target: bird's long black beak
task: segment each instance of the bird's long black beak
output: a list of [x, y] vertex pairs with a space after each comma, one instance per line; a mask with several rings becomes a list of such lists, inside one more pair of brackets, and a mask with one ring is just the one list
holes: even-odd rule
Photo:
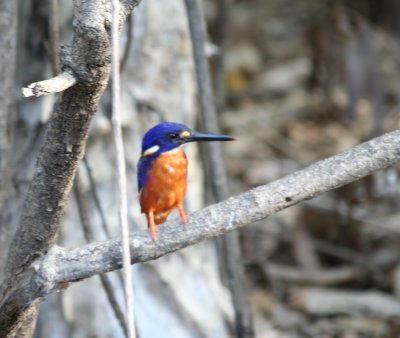
[[233, 137], [221, 134], [207, 133], [195, 131], [191, 131], [190, 133], [191, 134], [186, 137], [182, 137], [182, 139], [185, 143], [188, 142], [193, 142], [212, 141], [231, 141], [236, 139]]

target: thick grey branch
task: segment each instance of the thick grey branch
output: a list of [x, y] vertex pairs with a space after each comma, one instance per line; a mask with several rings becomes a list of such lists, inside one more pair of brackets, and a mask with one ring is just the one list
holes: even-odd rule
[[[157, 244], [153, 243], [146, 231], [134, 233], [131, 237], [132, 263], [145, 262], [205, 240], [210, 239], [254, 222], [300, 202], [309, 199], [329, 190], [340, 187], [400, 161], [400, 131], [397, 130], [357, 146], [345, 152], [326, 159], [269, 184], [261, 186], [239, 195], [191, 214], [189, 224], [183, 225], [176, 219], [159, 226], [158, 231]], [[99, 273], [103, 273], [117, 269], [121, 267], [121, 248], [119, 239], [102, 242], [95, 242], [80, 248], [64, 249], [53, 247], [43, 261], [39, 272], [49, 275], [50, 268], [54, 285], [83, 279]]]
[[[153, 242], [146, 231], [134, 233], [130, 238], [132, 257], [132, 263], [145, 262], [205, 240], [213, 238], [251, 223], [329, 190], [334, 189], [361, 178], [400, 161], [400, 129], [357, 146], [345, 152], [316, 163], [281, 179], [226, 200], [189, 215], [190, 222], [184, 226], [178, 221], [171, 221], [159, 226], [157, 243]], [[53, 245], [44, 257], [40, 257], [29, 266], [30, 273], [14, 287], [13, 292], [9, 293], [0, 305], [0, 325], [15, 314], [9, 309], [15, 309], [12, 304], [18, 304], [20, 309], [28, 309], [48, 294], [64, 287], [69, 283], [120, 268], [122, 264], [121, 244], [119, 240], [96, 242], [79, 248], [65, 249]]]
[[[400, 129], [359, 145], [347, 151], [316, 163], [283, 178], [266, 185], [261, 186], [191, 214], [187, 225], [183, 225], [178, 221], [169, 221], [158, 227], [157, 244], [153, 243], [146, 231], [134, 233], [131, 237], [132, 263], [145, 262], [205, 240], [210, 239], [254, 222], [300, 202], [314, 197], [326, 191], [340, 187], [400, 161]], [[80, 248], [64, 250], [57, 248], [54, 252], [50, 252], [47, 258], [56, 263], [56, 283], [60, 283], [83, 279], [99, 273], [103, 273], [119, 268], [121, 264], [121, 256], [120, 241], [115, 240], [103, 242], [96, 242]]]
[[[66, 87], [56, 104], [48, 125], [44, 144], [39, 153], [21, 216], [21, 222], [11, 245], [6, 267], [6, 278], [0, 289], [0, 337], [11, 337], [31, 311], [41, 300], [36, 296], [46, 291], [40, 285], [45, 285], [40, 278], [30, 286], [25, 283], [31, 279], [32, 273], [38, 278], [31, 266], [34, 260], [44, 255], [57, 238], [62, 217], [78, 164], [83, 155], [91, 119], [95, 114], [101, 96], [107, 84], [110, 70], [111, 51], [109, 25], [111, 21], [111, 6], [109, 2], [101, 0], [86, 1], [82, 0], [74, 0], [74, 33], [71, 45], [64, 49], [62, 69], [72, 71], [73, 77], [68, 77]], [[59, 85], [60, 81], [56, 78], [53, 82]], [[123, 12], [121, 21], [128, 14]]]
[[[86, 61], [85, 68], [89, 74], [74, 86], [63, 92], [56, 104], [52, 115], [49, 121], [44, 144], [38, 156], [32, 180], [22, 212], [21, 223], [12, 246], [8, 262], [8, 272], [14, 273], [28, 263], [33, 256], [44, 251], [55, 239], [58, 233], [61, 218], [79, 160], [82, 158], [90, 122], [96, 111], [99, 100], [107, 83], [110, 67], [110, 47], [108, 34], [104, 25], [105, 17], [96, 13], [106, 13], [104, 6], [101, 0], [81, 3], [89, 4], [86, 9], [82, 4], [80, 9], [83, 13], [75, 13], [84, 29], [76, 24], [72, 53], [76, 59], [77, 69]], [[92, 53], [90, 42], [99, 40], [101, 35], [104, 44], [96, 43], [98, 53]], [[97, 5], [98, 12], [91, 13], [92, 7]], [[92, 54], [98, 55], [93, 58]], [[80, 71], [81, 76], [85, 75]]]

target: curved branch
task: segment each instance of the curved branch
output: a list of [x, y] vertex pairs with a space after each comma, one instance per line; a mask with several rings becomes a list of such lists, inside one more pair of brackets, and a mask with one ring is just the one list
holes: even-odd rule
[[[132, 263], [145, 262], [205, 240], [213, 238], [252, 223], [300, 202], [314, 197], [326, 191], [340, 187], [400, 161], [400, 129], [357, 146], [347, 151], [319, 162], [269, 184], [261, 186], [189, 215], [190, 221], [184, 226], [176, 219], [159, 226], [157, 242], [153, 242], [146, 231], [136, 232], [130, 238]], [[30, 267], [31, 275], [19, 284], [0, 305], [0, 325], [11, 318], [16, 304], [21, 308], [27, 308], [49, 294], [66, 287], [70, 282], [75, 282], [99, 274], [121, 268], [122, 264], [121, 244], [119, 240], [95, 242], [79, 248], [65, 249], [53, 245], [45, 256], [37, 259]]]

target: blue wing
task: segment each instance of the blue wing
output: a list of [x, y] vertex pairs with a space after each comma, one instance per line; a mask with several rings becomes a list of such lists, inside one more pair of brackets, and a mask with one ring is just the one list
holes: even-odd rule
[[139, 160], [137, 168], [138, 187], [138, 191], [140, 191], [143, 187], [145, 183], [147, 176], [147, 174], [151, 166], [152, 162], [156, 157], [157, 156], [148, 156], [146, 157], [141, 157]]

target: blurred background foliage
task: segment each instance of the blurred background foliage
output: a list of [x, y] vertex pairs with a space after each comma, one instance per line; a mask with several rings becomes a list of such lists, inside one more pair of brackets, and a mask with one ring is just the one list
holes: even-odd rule
[[[239, 140], [227, 146], [227, 164], [232, 177], [232, 185], [237, 192], [274, 180], [286, 174], [399, 126], [399, 26], [400, 4], [395, 1], [236, 1], [231, 4], [225, 56], [226, 107], [221, 114], [223, 125]], [[398, 263], [399, 220], [398, 207], [399, 187], [398, 168], [391, 168], [302, 204], [243, 230], [241, 234], [256, 324], [261, 326], [266, 315], [274, 325], [296, 337], [397, 337], [399, 333], [398, 314], [385, 312], [393, 305], [398, 309], [399, 268]], [[215, 3], [210, 3], [207, 12], [210, 35], [214, 37], [221, 25], [215, 13]]]

